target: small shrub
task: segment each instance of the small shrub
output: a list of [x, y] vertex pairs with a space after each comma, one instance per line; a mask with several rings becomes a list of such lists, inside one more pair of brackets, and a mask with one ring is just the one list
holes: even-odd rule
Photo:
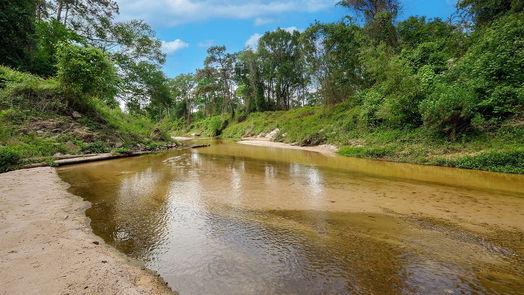
[[121, 148], [116, 148], [112, 150], [111, 151], [112, 154], [122, 154], [129, 153], [130, 151], [130, 149], [125, 147], [119, 147]]
[[150, 150], [151, 151], [161, 149], [165, 146], [165, 144], [161, 142], [151, 141], [153, 142], [148, 143], [146, 147], [146, 150]]
[[10, 147], [0, 147], [0, 172], [5, 172], [9, 171], [13, 169], [18, 165], [21, 158], [21, 156], [19, 152], [14, 149]]
[[104, 153], [109, 151], [109, 147], [107, 143], [105, 142], [100, 141], [96, 141], [91, 143], [90, 143], [83, 146], [82, 150], [84, 151], [82, 152], [100, 153]]

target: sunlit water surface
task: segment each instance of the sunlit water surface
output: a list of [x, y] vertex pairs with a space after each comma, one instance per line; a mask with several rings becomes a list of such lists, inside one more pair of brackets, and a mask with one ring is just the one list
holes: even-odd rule
[[524, 178], [520, 176], [353, 159], [311, 152], [239, 145], [233, 142], [222, 144], [215, 142], [212, 147], [63, 167], [59, 169], [60, 176], [72, 185], [70, 191], [92, 202], [92, 207], [86, 211], [95, 233], [124, 253], [143, 262], [151, 269], [158, 271], [174, 290], [184, 294], [524, 294], [524, 209]]

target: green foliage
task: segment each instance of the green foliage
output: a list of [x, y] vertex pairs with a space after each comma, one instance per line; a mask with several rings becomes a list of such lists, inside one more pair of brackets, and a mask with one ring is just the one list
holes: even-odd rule
[[459, 0], [457, 3], [457, 7], [466, 11], [474, 20], [477, 25], [483, 25], [488, 23], [509, 12], [520, 12], [524, 10], [524, 3], [520, 0]]
[[202, 120], [198, 121], [193, 124], [193, 129], [201, 131], [203, 135], [210, 136], [217, 136], [221, 135], [222, 131], [227, 127], [228, 123], [228, 119], [221, 115], [215, 115], [217, 116], [208, 117]]
[[451, 70], [440, 77], [427, 98], [420, 105], [425, 124], [440, 132], [446, 133], [454, 137], [456, 133], [473, 129], [482, 130], [487, 126], [495, 127], [505, 119], [520, 113], [524, 104], [524, 71], [524, 45], [521, 41], [524, 37], [524, 13], [503, 17], [489, 26], [477, 32], [474, 38], [478, 40], [467, 52], [465, 56], [457, 62]]
[[448, 80], [458, 80], [462, 84], [469, 83], [475, 91], [478, 99], [478, 106], [482, 116], [489, 118], [503, 119], [520, 112], [524, 102], [524, 70], [524, 42], [524, 13], [519, 13], [501, 18], [489, 26], [479, 31], [475, 37], [477, 41], [471, 47], [466, 54], [449, 73]]
[[12, 108], [16, 106], [26, 109], [33, 109], [43, 111], [51, 111], [64, 110], [65, 108], [62, 92], [60, 85], [56, 79], [45, 79], [29, 74], [13, 70], [6, 67], [0, 66], [0, 80], [3, 80], [5, 84], [3, 89], [0, 89], [0, 102]]
[[111, 153], [114, 154], [125, 154], [130, 152], [130, 149], [125, 147], [119, 147], [121, 148], [116, 148], [111, 150]]
[[58, 78], [65, 89], [67, 96], [79, 107], [85, 111], [87, 103], [83, 100], [87, 97], [96, 97], [106, 102], [108, 105], [115, 106], [117, 103], [114, 97], [116, 93], [115, 85], [117, 81], [114, 67], [109, 60], [107, 55], [100, 50], [92, 47], [81, 47], [65, 43], [59, 43], [57, 50], [57, 60]]
[[145, 62], [140, 62], [132, 67], [134, 74], [131, 80], [132, 81], [138, 80], [142, 82], [136, 85], [127, 87], [134, 95], [127, 101], [139, 105], [144, 101], [148, 101], [147, 107], [145, 109], [154, 119], [159, 120], [165, 117], [169, 117], [174, 103], [167, 80], [164, 73], [160, 71], [157, 65]]
[[235, 67], [235, 80], [239, 85], [236, 92], [238, 96], [244, 99], [245, 103], [245, 107], [243, 111], [247, 113], [258, 111], [264, 111], [270, 109], [270, 102], [264, 97], [264, 83], [262, 79], [263, 70], [259, 60], [261, 57], [251, 50], [246, 50], [239, 53]]
[[[170, 130], [179, 124], [169, 120], [164, 120], [157, 124], [153, 123], [147, 116], [125, 114], [118, 108], [111, 108], [104, 102], [97, 98], [87, 97], [84, 101], [87, 111], [81, 118], [74, 121], [69, 115], [75, 110], [64, 96], [61, 84], [55, 79], [44, 79], [30, 74], [18, 72], [5, 67], [0, 66], [0, 79], [5, 80], [4, 87], [0, 92], [0, 146], [4, 146], [17, 152], [23, 160], [22, 164], [33, 162], [41, 162], [43, 157], [51, 159], [54, 154], [59, 153], [66, 154], [79, 152], [78, 147], [81, 152], [108, 152], [116, 146], [122, 146], [127, 149], [136, 148], [142, 148], [152, 142], [161, 142], [171, 141]], [[63, 127], [55, 131], [46, 127], [47, 122], [58, 122]], [[38, 123], [44, 123], [40, 128]]]
[[260, 59], [262, 66], [262, 78], [265, 85], [271, 85], [267, 90], [270, 101], [274, 106], [273, 110], [289, 110], [292, 106], [292, 94], [298, 90], [303, 88], [306, 82], [302, 74], [304, 70], [299, 44], [300, 33], [296, 31], [291, 32], [281, 29], [271, 32], [267, 32], [259, 39], [257, 53]]
[[304, 56], [306, 74], [310, 76], [310, 79], [318, 81], [320, 87], [319, 91], [324, 104], [332, 104], [344, 101], [351, 97], [360, 88], [365, 84], [361, 74], [363, 70], [362, 64], [359, 60], [359, 53], [365, 42], [362, 33], [362, 29], [350, 21], [351, 20], [347, 20], [331, 24], [322, 24], [318, 23], [308, 28], [305, 32], [301, 34], [301, 40], [302, 53]]
[[368, 23], [374, 21], [377, 14], [384, 12], [388, 12], [395, 18], [400, 9], [400, 4], [398, 0], [342, 0], [338, 2], [338, 6], [339, 5], [352, 9], [359, 13], [363, 14], [365, 18]]
[[442, 20], [438, 18], [428, 20], [424, 17], [418, 17], [412, 16], [405, 20], [398, 23], [397, 26], [397, 30], [399, 37], [400, 48], [408, 51], [413, 50], [425, 43], [436, 43], [441, 48], [441, 52], [448, 55], [458, 56], [462, 52], [465, 41], [465, 37], [460, 31], [458, 27]]
[[393, 23], [396, 15], [388, 11], [382, 11], [376, 14], [375, 14], [373, 22], [367, 24], [365, 30], [371, 41], [376, 45], [384, 44], [393, 48], [395, 48], [398, 44], [398, 40], [396, 31], [395, 27]]
[[6, 147], [0, 146], [0, 173], [2, 172], [6, 172], [10, 170], [14, 169], [19, 162], [21, 157], [18, 151], [10, 147]]
[[84, 146], [82, 149], [83, 152], [90, 153], [105, 153], [109, 151], [109, 145], [106, 143], [108, 142], [98, 141], [94, 141], [94, 142], [84, 145]]
[[456, 159], [447, 159], [443, 158], [435, 160], [434, 164], [453, 167], [472, 169], [478, 169], [501, 172], [524, 174], [524, 150], [512, 150], [508, 151], [496, 151], [484, 152], [477, 155], [460, 157]]
[[36, 47], [33, 53], [33, 59], [29, 70], [34, 73], [44, 76], [55, 76], [57, 71], [56, 66], [57, 61], [56, 58], [57, 45], [61, 42], [70, 43], [75, 42], [81, 44], [85, 44], [86, 42], [84, 38], [80, 36], [74, 31], [69, 29], [63, 24], [55, 19], [51, 19], [49, 22], [41, 21], [37, 22], [35, 30], [36, 42]]
[[406, 62], [398, 57], [390, 57], [387, 47], [383, 46], [369, 48], [363, 51], [361, 57], [362, 62], [367, 63], [366, 73], [369, 79], [373, 79], [375, 82], [373, 86], [361, 92], [362, 98], [363, 110], [362, 117], [367, 125], [371, 126], [375, 126], [382, 123], [389, 127], [403, 127], [405, 126], [416, 127], [420, 125], [420, 115], [418, 111], [418, 105], [423, 98], [423, 95], [420, 82], [417, 77], [412, 71]]
[[435, 88], [435, 92], [427, 99], [420, 104], [421, 111], [425, 124], [439, 132], [444, 132], [450, 135], [454, 138], [458, 132], [468, 130], [471, 126], [471, 122], [476, 113], [476, 97], [474, 92], [469, 87], [462, 85], [452, 85], [438, 84]]
[[29, 65], [31, 58], [31, 51], [34, 42], [32, 36], [34, 32], [34, 25], [36, 6], [34, 0], [18, 0], [14, 1], [0, 1], [0, 65], [10, 66], [10, 67], [23, 69]]

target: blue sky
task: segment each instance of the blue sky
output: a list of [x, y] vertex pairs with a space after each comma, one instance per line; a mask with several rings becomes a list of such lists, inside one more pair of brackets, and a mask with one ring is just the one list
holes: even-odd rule
[[[334, 0], [253, 0], [249, 1], [243, 0], [119, 0], [121, 15], [123, 20], [134, 18], [142, 19], [151, 24], [157, 33], [157, 37], [164, 42], [164, 50], [168, 55], [164, 70], [170, 78], [182, 73], [189, 73], [201, 67], [208, 47], [214, 45], [225, 45], [231, 53], [244, 49], [249, 39], [254, 42], [259, 34], [279, 28], [285, 28], [302, 30], [306, 28], [316, 20], [323, 22], [335, 22], [350, 13], [347, 9], [336, 5]], [[455, 0], [401, 0], [403, 11], [400, 20], [412, 15], [447, 18], [455, 12]]]

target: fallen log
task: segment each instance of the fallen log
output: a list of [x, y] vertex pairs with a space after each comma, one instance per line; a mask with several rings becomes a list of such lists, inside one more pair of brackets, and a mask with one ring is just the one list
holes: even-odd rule
[[211, 146], [209, 145], [211, 144], [204, 144], [200, 145], [196, 145], [189, 147], [192, 149], [207, 147]]
[[[99, 161], [106, 160], [129, 157], [139, 156], [149, 154], [157, 153], [162, 151], [128, 151], [130, 152], [118, 153], [108, 153], [96, 154], [74, 155], [68, 155], [56, 156], [54, 162], [53, 160], [52, 165], [56, 166], [60, 166]], [[23, 169], [31, 168], [49, 166], [49, 162], [39, 162], [22, 166]], [[188, 147], [177, 148], [177, 150], [182, 150], [209, 147], [209, 144], [201, 144], [203, 145], [186, 146]]]
[[82, 163], [97, 161], [113, 159], [137, 156], [154, 153], [150, 151], [138, 151], [136, 152], [121, 153], [115, 154], [109, 153], [99, 154], [92, 156], [63, 159], [57, 160], [53, 163], [58, 166], [68, 165]]

